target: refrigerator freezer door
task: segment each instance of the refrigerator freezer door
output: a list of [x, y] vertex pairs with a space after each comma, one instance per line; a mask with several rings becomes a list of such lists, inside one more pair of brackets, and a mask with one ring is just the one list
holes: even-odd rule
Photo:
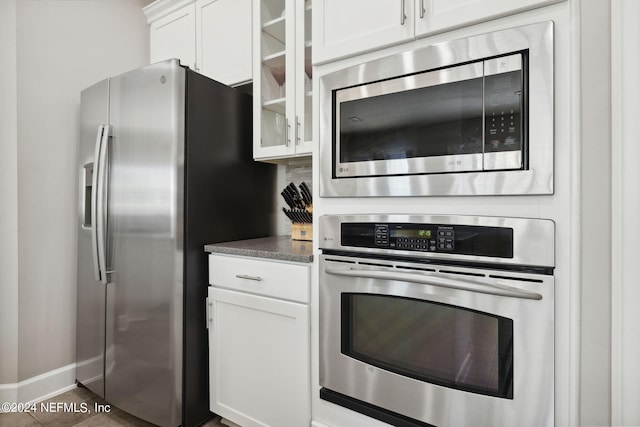
[[110, 111], [112, 139], [110, 144], [107, 242], [109, 267], [112, 271], [107, 290], [106, 337], [106, 399], [112, 404], [134, 415], [162, 426], [176, 426], [182, 423], [182, 303], [183, 260], [182, 249], [184, 190], [184, 128], [185, 70], [174, 60], [148, 66], [111, 79]]
[[77, 331], [76, 378], [79, 382], [100, 396], [104, 396], [105, 289], [105, 285], [99, 282], [100, 274], [96, 274], [97, 264], [97, 243], [95, 234], [95, 211], [96, 199], [94, 170], [98, 167], [95, 157], [97, 143], [101, 138], [100, 133], [109, 120], [109, 81], [105, 80], [88, 88], [81, 93], [80, 137], [78, 170], [78, 222], [77, 287]]

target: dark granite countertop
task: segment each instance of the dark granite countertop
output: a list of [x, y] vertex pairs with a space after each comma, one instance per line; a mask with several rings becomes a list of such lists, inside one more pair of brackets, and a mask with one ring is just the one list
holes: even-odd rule
[[274, 260], [311, 263], [313, 259], [312, 241], [301, 241], [291, 240], [290, 236], [276, 236], [274, 237], [269, 237], [228, 242], [204, 245], [205, 251], [212, 253], [245, 256], [270, 259]]

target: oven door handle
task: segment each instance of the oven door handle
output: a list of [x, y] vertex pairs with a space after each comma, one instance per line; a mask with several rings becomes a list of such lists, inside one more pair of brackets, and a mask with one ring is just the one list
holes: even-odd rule
[[542, 300], [542, 295], [538, 293], [524, 290], [509, 286], [504, 285], [492, 284], [462, 279], [451, 279], [439, 277], [435, 277], [427, 274], [420, 274], [399, 272], [382, 270], [366, 270], [352, 269], [348, 270], [340, 269], [326, 268], [325, 272], [332, 275], [348, 277], [401, 281], [461, 290], [507, 297], [510, 297], [535, 300]]

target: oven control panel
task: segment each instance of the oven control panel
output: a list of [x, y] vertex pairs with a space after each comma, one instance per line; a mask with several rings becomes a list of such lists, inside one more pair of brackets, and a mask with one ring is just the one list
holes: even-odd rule
[[460, 225], [437, 224], [399, 223], [351, 223], [347, 222], [341, 224], [341, 246], [380, 249], [387, 251], [405, 251], [446, 253], [509, 258], [513, 256], [513, 229], [504, 227], [495, 227]]
[[394, 248], [406, 250], [429, 251], [453, 251], [455, 247], [455, 230], [450, 226], [442, 226], [434, 230], [430, 228], [420, 228], [416, 229], [399, 226], [391, 226], [388, 224], [375, 224], [375, 246], [383, 248]]

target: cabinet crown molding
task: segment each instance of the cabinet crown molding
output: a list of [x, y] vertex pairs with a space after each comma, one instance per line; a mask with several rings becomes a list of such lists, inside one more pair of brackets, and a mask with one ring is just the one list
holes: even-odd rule
[[157, 0], [143, 8], [144, 13], [147, 18], [148, 23], [150, 24], [172, 13], [173, 12], [191, 4], [195, 3], [196, 0]]

